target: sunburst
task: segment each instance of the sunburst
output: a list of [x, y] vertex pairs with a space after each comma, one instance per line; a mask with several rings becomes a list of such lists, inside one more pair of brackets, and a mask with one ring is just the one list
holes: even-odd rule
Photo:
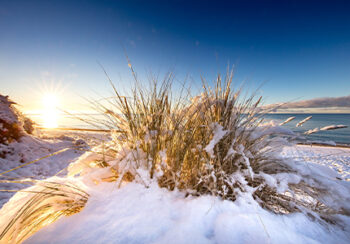
[[53, 78], [48, 80], [42, 80], [39, 86], [38, 84], [37, 96], [40, 100], [40, 107], [39, 111], [40, 116], [41, 124], [44, 128], [58, 128], [60, 118], [62, 113], [60, 108], [63, 106], [62, 102], [64, 102], [64, 88], [61, 81], [55, 81]]
[[59, 103], [59, 99], [57, 95], [52, 93], [48, 93], [44, 95], [42, 99], [43, 107], [45, 109], [43, 109], [41, 114], [43, 122], [43, 126], [46, 128], [57, 128], [58, 126], [59, 112], [58, 107]]

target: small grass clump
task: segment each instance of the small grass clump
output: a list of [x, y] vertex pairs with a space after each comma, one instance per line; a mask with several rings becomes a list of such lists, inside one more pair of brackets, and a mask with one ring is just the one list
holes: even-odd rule
[[[7, 223], [2, 223], [0, 230], [0, 241], [8, 243], [20, 243], [22, 242], [43, 227], [52, 223], [63, 216], [69, 216], [78, 212], [84, 207], [88, 199], [89, 195], [83, 190], [71, 183], [58, 181], [47, 181], [22, 180], [20, 181], [13, 181], [13, 183], [19, 183], [36, 184], [33, 186], [23, 190], [19, 190], [15, 197], [11, 199], [9, 203], [12, 207], [10, 208], [5, 205], [1, 210], [2, 214], [10, 216]], [[15, 209], [12, 208], [16, 205]]]
[[21, 112], [14, 107], [16, 103], [10, 100], [8, 96], [4, 96], [0, 94], [0, 144], [8, 144], [13, 141], [17, 141], [23, 136], [27, 133], [30, 134], [34, 131], [34, 126], [33, 128], [34, 123], [28, 118], [24, 116]]

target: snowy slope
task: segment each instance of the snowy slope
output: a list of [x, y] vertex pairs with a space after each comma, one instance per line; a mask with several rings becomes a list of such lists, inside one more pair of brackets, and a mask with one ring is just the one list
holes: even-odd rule
[[[0, 175], [0, 189], [2, 190], [0, 193], [0, 208], [15, 192], [5, 192], [8, 191], [17, 190], [27, 187], [29, 185], [9, 183], [4, 182], [4, 180], [15, 180], [28, 178], [39, 179], [45, 179], [58, 173], [65, 168], [87, 150], [88, 146], [85, 141], [66, 136], [50, 136], [44, 139], [27, 135], [21, 138], [19, 142], [14, 141], [8, 145], [0, 144], [0, 173], [3, 175]], [[6, 173], [5, 172], [33, 161], [52, 154], [56, 152], [61, 152], [56, 155], [42, 159], [36, 162]]]
[[334, 226], [323, 226], [317, 222], [313, 222], [301, 213], [292, 214], [287, 216], [273, 214], [262, 209], [247, 196], [243, 195], [235, 202], [223, 201], [211, 196], [193, 197], [184, 198], [180, 192], [170, 192], [153, 184], [148, 189], [139, 184], [129, 183], [120, 189], [116, 189], [114, 184], [105, 183], [89, 191], [91, 195], [86, 207], [83, 211], [70, 217], [61, 219], [57, 222], [43, 229], [24, 243], [192, 243], [291, 243], [344, 243], [349, 242], [350, 238], [349, 234], [350, 218], [344, 218], [347, 228], [343, 230]]
[[[102, 183], [97, 186], [87, 186], [86, 191], [91, 195], [83, 211], [70, 217], [65, 217], [41, 230], [24, 243], [350, 243], [350, 217], [340, 216], [343, 221], [341, 227], [315, 221], [303, 214], [297, 213], [286, 215], [277, 215], [263, 209], [253, 200], [249, 194], [243, 194], [234, 202], [221, 200], [212, 196], [186, 197], [180, 192], [172, 192], [159, 188], [156, 183], [152, 183], [148, 188], [136, 183], [128, 183], [117, 189], [115, 183]], [[326, 165], [328, 169], [320, 165], [325, 178], [347, 178], [347, 174], [339, 174], [330, 168], [348, 169], [350, 154], [350, 149], [301, 146], [295, 147], [286, 147], [282, 153], [284, 157], [293, 158], [300, 162], [307, 160], [312, 160], [307, 167], [312, 168], [320, 164]], [[343, 184], [350, 185], [345, 180]]]

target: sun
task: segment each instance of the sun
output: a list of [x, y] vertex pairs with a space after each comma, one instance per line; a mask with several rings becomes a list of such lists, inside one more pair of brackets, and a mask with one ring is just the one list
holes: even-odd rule
[[57, 107], [59, 102], [58, 99], [57, 95], [56, 95], [52, 93], [47, 93], [49, 94], [44, 94], [43, 99], [42, 97], [42, 102], [45, 108], [55, 108]]
[[42, 113], [43, 127], [48, 128], [56, 128], [58, 127], [59, 109], [58, 111], [59, 100], [57, 95], [52, 93], [48, 93], [43, 95], [42, 99], [42, 103], [43, 107]]

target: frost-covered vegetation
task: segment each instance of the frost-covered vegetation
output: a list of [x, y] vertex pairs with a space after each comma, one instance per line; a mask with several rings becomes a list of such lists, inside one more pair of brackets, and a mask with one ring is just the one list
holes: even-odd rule
[[[263, 123], [262, 114], [259, 108], [262, 97], [241, 97], [242, 89], [232, 89], [232, 72], [224, 78], [218, 76], [213, 89], [203, 82], [203, 90], [201, 94], [190, 99], [185, 96], [174, 99], [171, 87], [173, 78], [169, 75], [161, 84], [154, 82], [148, 87], [141, 87], [138, 82], [130, 98], [122, 95], [115, 89], [115, 99], [110, 103], [114, 105], [107, 108], [100, 104], [96, 106], [103, 109], [109, 121], [114, 127], [114, 140], [100, 151], [100, 156], [94, 152], [85, 159], [78, 161], [70, 166], [70, 174], [92, 174], [93, 181], [116, 180], [118, 187], [123, 180], [139, 182], [147, 186], [149, 179], [156, 179], [159, 185], [170, 190], [178, 189], [195, 196], [208, 194], [235, 201], [240, 194], [249, 192], [262, 207], [277, 213], [289, 213], [299, 211], [319, 219], [335, 222], [333, 214], [341, 213], [349, 215], [349, 209], [340, 201], [328, 201], [337, 194], [342, 195], [343, 191], [327, 191], [328, 185], [321, 179], [306, 170], [302, 170], [292, 162], [287, 162], [277, 156], [286, 141], [280, 137], [280, 133], [291, 133], [278, 127]], [[99, 162], [91, 166], [92, 161]]]
[[[71, 184], [68, 180], [64, 180], [60, 178], [53, 177], [48, 180], [41, 181], [29, 180], [18, 180], [17, 183], [36, 183], [35, 185], [24, 190], [19, 191], [11, 200], [13, 204], [11, 208], [5, 207], [6, 211], [2, 211], [2, 218], [6, 219], [7, 218], [11, 220], [6, 223], [3, 223], [2, 231], [0, 235], [0, 240], [3, 240], [11, 242], [21, 242], [44, 226], [53, 222], [61, 216], [69, 216], [80, 211], [84, 207], [89, 195], [87, 193], [76, 186], [77, 182], [73, 182], [76, 184]], [[11, 182], [16, 183], [16, 181]]]
[[0, 94], [0, 134], [1, 132], [0, 140], [0, 144], [6, 144], [15, 141], [19, 140], [21, 137], [27, 133], [30, 134], [32, 133], [34, 129], [32, 121], [17, 110], [14, 106], [15, 103], [8, 98], [8, 96], [4, 96]]
[[316, 128], [306, 131], [304, 134], [308, 135], [311, 134], [321, 131], [332, 130], [346, 128], [348, 127], [345, 125], [328, 125], [330, 126], [326, 126], [321, 128]]
[[[175, 96], [172, 89], [173, 81], [172, 75], [167, 76], [162, 82], [152, 81], [148, 87], [141, 86], [137, 79], [131, 96], [122, 95], [113, 85], [115, 97], [106, 104], [96, 102], [94, 107], [106, 115], [106, 120], [97, 122], [113, 129], [112, 140], [94, 148], [68, 167], [68, 179], [53, 179], [57, 186], [51, 186], [51, 180], [44, 182], [44, 189], [49, 188], [49, 195], [38, 185], [34, 186], [35, 193], [31, 198], [26, 195], [17, 195], [6, 205], [2, 211], [9, 209], [14, 202], [19, 203], [16, 211], [8, 217], [9, 221], [1, 231], [2, 240], [20, 241], [48, 223], [55, 221], [58, 217], [77, 212], [82, 209], [88, 198], [85, 188], [108, 184], [110, 181], [113, 188], [119, 188], [126, 182], [134, 182], [147, 188], [155, 189], [155, 185], [170, 191], [181, 192], [183, 197], [195, 198], [209, 195], [217, 199], [232, 202], [248, 202], [254, 208], [259, 207], [272, 214], [284, 215], [298, 213], [313, 221], [327, 225], [343, 226], [343, 217], [350, 214], [349, 202], [350, 190], [348, 183], [338, 179], [321, 166], [307, 166], [302, 162], [280, 157], [283, 146], [290, 143], [280, 135], [293, 135], [293, 132], [270, 123], [264, 123], [260, 107], [262, 97], [242, 95], [242, 89], [234, 89], [232, 85], [233, 73], [229, 73], [224, 78], [218, 75], [213, 89], [203, 81], [203, 89], [198, 96], [191, 97], [187, 89]], [[45, 201], [47, 195], [47, 204], [36, 210], [20, 212], [38, 201]], [[77, 182], [82, 190], [77, 194], [78, 186], [71, 186], [71, 182]], [[20, 239], [13, 233], [21, 233]]]

